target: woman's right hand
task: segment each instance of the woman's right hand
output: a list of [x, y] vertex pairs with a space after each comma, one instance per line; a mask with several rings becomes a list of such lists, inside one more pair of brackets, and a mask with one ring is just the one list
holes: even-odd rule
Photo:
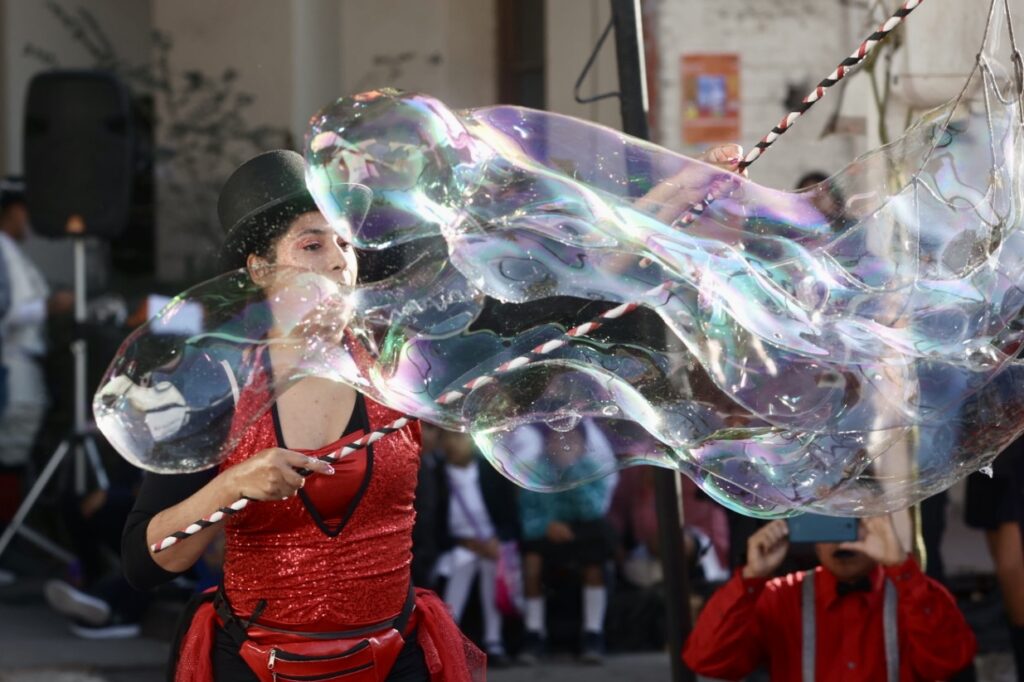
[[287, 499], [293, 495], [303, 486], [305, 478], [299, 473], [298, 468], [329, 475], [334, 474], [334, 469], [329, 463], [289, 450], [278, 448], [268, 448], [225, 471], [226, 483], [239, 498], [264, 501]]

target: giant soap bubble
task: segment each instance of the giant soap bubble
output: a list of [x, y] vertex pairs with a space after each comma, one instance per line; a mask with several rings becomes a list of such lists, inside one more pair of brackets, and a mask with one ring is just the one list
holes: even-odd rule
[[[219, 464], [257, 414], [237, 414], [236, 396], [260, 376], [273, 376], [265, 406], [302, 377], [319, 376], [346, 382], [376, 401], [440, 426], [471, 432], [489, 460], [514, 481], [535, 490], [561, 490], [638, 463], [682, 470], [723, 505], [764, 518], [804, 511], [857, 515], [902, 509], [988, 463], [1024, 428], [1024, 367], [1018, 359], [1024, 301], [1023, 167], [1024, 125], [1019, 97], [988, 67], [976, 95], [927, 113], [895, 143], [865, 155], [822, 184], [800, 193], [776, 190], [601, 126], [554, 114], [504, 105], [455, 113], [434, 97], [383, 90], [341, 99], [314, 116], [307, 142], [308, 184], [323, 214], [342, 237], [366, 253], [402, 260], [383, 276], [348, 288], [316, 273], [278, 271], [272, 291], [238, 271], [192, 289], [127, 341], [94, 400], [98, 423], [121, 453], [142, 467], [162, 471], [190, 471]], [[201, 312], [198, 327], [170, 335], [167, 324], [187, 305]], [[692, 222], [690, 208], [709, 194], [715, 200]]]

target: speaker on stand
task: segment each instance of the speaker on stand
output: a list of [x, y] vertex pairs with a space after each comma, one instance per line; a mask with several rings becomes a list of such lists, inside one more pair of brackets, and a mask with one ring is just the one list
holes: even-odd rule
[[99, 488], [106, 489], [108, 481], [95, 439], [95, 427], [90, 421], [87, 371], [88, 355], [85, 336], [86, 310], [86, 239], [93, 237], [111, 239], [120, 235], [128, 221], [133, 181], [133, 125], [129, 93], [114, 75], [100, 71], [63, 70], [43, 73], [33, 78], [29, 86], [25, 117], [24, 166], [27, 204], [35, 232], [48, 237], [73, 239], [74, 268], [74, 331], [71, 347], [74, 363], [73, 425], [45, 465], [0, 539], [0, 557], [18, 533], [66, 562], [70, 555], [23, 524], [44, 489], [69, 454], [73, 456], [75, 489], [78, 494], [85, 494], [90, 472]]

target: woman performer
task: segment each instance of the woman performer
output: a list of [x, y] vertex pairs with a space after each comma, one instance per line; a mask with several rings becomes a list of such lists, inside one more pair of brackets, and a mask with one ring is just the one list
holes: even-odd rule
[[[431, 593], [412, 589], [410, 575], [413, 504], [420, 453], [419, 428], [413, 423], [332, 464], [315, 459], [401, 416], [340, 383], [309, 376], [298, 381], [247, 428], [237, 447], [220, 467], [208, 472], [177, 475], [147, 475], [124, 532], [123, 551], [126, 576], [137, 588], [152, 588], [191, 568], [218, 531], [212, 528], [154, 555], [149, 546], [203, 515], [243, 497], [265, 502], [249, 506], [227, 522], [223, 585], [188, 614], [187, 627], [173, 651], [173, 680], [258, 680], [468, 680], [480, 676], [485, 657], [462, 636], [441, 601]], [[263, 282], [271, 265], [308, 270], [347, 286], [355, 284], [358, 264], [351, 246], [341, 241], [320, 214], [305, 187], [303, 158], [292, 151], [269, 151], [239, 167], [224, 186], [217, 210], [227, 234], [224, 265], [247, 268], [253, 281], [270, 290]], [[273, 345], [255, 352], [257, 370], [238, 394], [236, 425], [268, 403], [275, 368], [281, 371], [285, 352]], [[302, 468], [316, 473], [307, 479], [298, 472]]]

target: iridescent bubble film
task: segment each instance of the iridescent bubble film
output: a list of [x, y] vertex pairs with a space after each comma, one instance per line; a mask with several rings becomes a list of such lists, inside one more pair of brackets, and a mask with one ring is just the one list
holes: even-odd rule
[[[321, 273], [278, 271], [271, 289], [239, 271], [185, 293], [170, 309], [128, 340], [95, 400], [100, 425], [123, 454], [148, 469], [187, 471], [219, 463], [255, 415], [234, 415], [232, 395], [270, 365], [276, 395], [306, 376], [324, 376], [348, 383], [374, 400], [443, 427], [470, 432], [492, 464], [519, 484], [535, 490], [561, 490], [638, 463], [682, 470], [718, 501], [745, 513], [772, 518], [805, 511], [857, 516], [905, 508], [988, 463], [1024, 428], [1020, 321], [1024, 298], [1022, 162], [1024, 127], [1019, 97], [986, 69], [976, 95], [927, 113], [896, 142], [863, 156], [822, 184], [802, 192], [780, 191], [605, 127], [564, 116], [506, 105], [456, 112], [430, 96], [381, 90], [339, 100], [314, 116], [307, 140], [308, 187], [337, 236], [359, 249], [361, 262], [385, 262], [384, 274], [348, 287]], [[207, 311], [196, 334], [161, 335], [159, 326], [185, 304]], [[708, 195], [714, 198], [694, 221], [692, 208]]]

